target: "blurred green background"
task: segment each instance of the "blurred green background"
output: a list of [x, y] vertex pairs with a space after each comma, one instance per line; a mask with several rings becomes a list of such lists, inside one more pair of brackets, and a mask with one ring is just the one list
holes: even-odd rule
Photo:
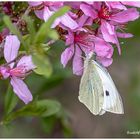
[[[113, 63], [108, 69], [120, 93], [123, 100], [125, 115], [119, 115], [107, 113], [102, 116], [96, 116], [92, 115], [89, 111], [84, 105], [79, 102], [78, 97], [80, 77], [72, 75], [71, 64], [69, 64], [64, 70], [60, 62], [60, 56], [65, 47], [64, 43], [57, 41], [51, 48], [49, 52], [49, 56], [51, 61], [53, 65], [53, 73], [51, 77], [47, 79], [42, 76], [38, 76], [34, 74], [30, 75], [26, 80], [33, 94], [38, 94], [40, 99], [54, 99], [59, 101], [62, 105], [63, 110], [59, 113], [55, 115], [45, 118], [22, 117], [17, 119], [7, 126], [0, 125], [0, 137], [3, 138], [48, 138], [61, 138], [65, 137], [82, 138], [140, 138], [140, 134], [128, 134], [128, 132], [140, 132], [140, 67], [140, 19], [135, 21], [128, 24], [126, 31], [134, 34], [134, 38], [120, 40], [121, 45], [122, 49], [122, 54], [123, 55], [119, 56], [116, 48], [115, 50]], [[3, 107], [3, 102], [5, 94], [4, 91], [6, 87], [6, 82], [0, 81], [0, 89], [1, 93], [0, 104], [0, 119], [2, 119]]]

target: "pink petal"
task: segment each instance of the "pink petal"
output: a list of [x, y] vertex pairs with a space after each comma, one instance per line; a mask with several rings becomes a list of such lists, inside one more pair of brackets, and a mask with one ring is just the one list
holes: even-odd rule
[[61, 18], [61, 23], [67, 27], [71, 29], [76, 29], [78, 26], [77, 22], [74, 20], [66, 13], [66, 14], [59, 18]]
[[104, 40], [108, 42], [115, 43], [116, 43], [115, 34], [114, 26], [110, 25], [109, 23], [104, 20], [102, 20], [101, 25], [101, 30]]
[[138, 1], [132, 2], [134, 1], [121, 1], [121, 3], [123, 3], [125, 5], [131, 6], [140, 7], [140, 2]]
[[96, 11], [89, 5], [85, 4], [81, 4], [80, 7], [80, 8], [84, 13], [86, 15], [93, 18], [94, 19], [98, 18], [96, 17], [98, 16]]
[[48, 7], [45, 6], [44, 9], [43, 18], [46, 22], [48, 20], [50, 16], [52, 16], [54, 12], [50, 11]]
[[4, 77], [2, 78], [6, 79], [10, 76], [9, 69], [10, 68], [6, 67], [0, 66], [0, 74]]
[[116, 33], [119, 38], [130, 38], [134, 36], [130, 33], [122, 33], [118, 32]]
[[121, 50], [119, 44], [116, 34], [115, 30], [113, 25], [110, 24], [104, 20], [102, 20], [101, 25], [101, 30], [103, 37], [106, 42], [109, 42], [117, 45], [118, 50], [119, 54], [121, 54]]
[[72, 57], [74, 53], [74, 47], [72, 44], [71, 46], [67, 48], [62, 52], [61, 57], [61, 62], [64, 68], [66, 66], [68, 62]]
[[44, 13], [44, 10], [43, 9], [41, 10], [36, 10], [35, 13], [37, 17], [43, 20], [44, 20], [44, 15], [43, 17]]
[[[83, 14], [78, 20], [79, 27], [83, 27], [85, 25], [89, 25], [87, 24], [86, 23], [89, 17]], [[91, 23], [90, 25], [92, 25]]]
[[26, 70], [27, 71], [33, 70], [36, 66], [33, 64], [32, 57], [31, 55], [27, 56], [23, 56], [19, 61], [17, 65], [17, 67], [24, 66], [24, 67]]
[[111, 65], [113, 61], [113, 59], [111, 58], [107, 58], [97, 57], [97, 61], [98, 61], [105, 67], [107, 67]]
[[[54, 11], [50, 11], [48, 7], [46, 7], [44, 8], [43, 17], [44, 21], [46, 21], [47, 23], [47, 21], [54, 13]], [[54, 22], [52, 26], [52, 28], [55, 28], [60, 22], [61, 21], [60, 18], [57, 18]]]
[[70, 45], [74, 43], [74, 35], [72, 31], [70, 29], [68, 32], [68, 35], [66, 35], [66, 45]]
[[[19, 48], [20, 46], [20, 42], [17, 37], [18, 36], [12, 35], [8, 35], [6, 38], [5, 44], [4, 47], [4, 57], [7, 62], [9, 62], [13, 60], [17, 57]], [[12, 68], [13, 65], [14, 64], [10, 65]]]
[[64, 4], [71, 7], [75, 9], [78, 9], [79, 10], [81, 2], [78, 2], [74, 1], [76, 2], [64, 1]]
[[27, 86], [23, 81], [23, 80], [20, 79], [16, 77], [11, 77], [11, 85], [13, 86], [13, 90], [18, 97], [26, 104], [28, 104], [31, 100], [32, 102], [32, 97], [33, 99], [32, 95]]
[[37, 6], [42, 4], [44, 2], [39, 1], [37, 2], [33, 1], [30, 1], [27, 3], [31, 6]]
[[64, 6], [64, 3], [63, 5], [64, 2], [59, 2], [55, 1], [55, 2], [44, 1], [44, 5], [48, 6], [50, 10], [51, 10], [55, 11]]
[[113, 48], [110, 44], [106, 42], [102, 39], [96, 37], [95, 42], [95, 51], [97, 55], [98, 56], [103, 57], [107, 56], [108, 57], [112, 57], [113, 53]]
[[73, 60], [73, 74], [80, 75], [82, 75], [83, 71], [83, 64], [81, 56], [82, 56], [82, 52], [80, 48], [77, 46], [76, 46], [75, 50], [76, 48], [75, 53]]
[[139, 18], [139, 13], [136, 8], [130, 8], [127, 10], [125, 10], [116, 14], [112, 15], [110, 18], [110, 20], [112, 20], [119, 23], [126, 23], [127, 22], [137, 20], [135, 19]]
[[92, 5], [93, 5], [94, 8], [98, 11], [100, 11], [102, 4], [101, 2], [95, 1], [94, 1]]
[[110, 7], [115, 9], [126, 10], [127, 9], [124, 5], [119, 2], [115, 1], [116, 2], [106, 2], [106, 4]]

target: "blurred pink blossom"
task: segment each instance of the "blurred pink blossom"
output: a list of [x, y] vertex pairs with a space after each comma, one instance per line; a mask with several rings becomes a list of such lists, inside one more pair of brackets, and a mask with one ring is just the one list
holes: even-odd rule
[[[37, 6], [41, 5], [43, 8], [40, 10], [35, 10], [35, 13], [37, 17], [44, 20], [45, 21], [47, 21], [51, 15], [52, 15], [58, 10], [62, 7], [64, 6], [63, 2], [49, 2], [45, 1], [43, 2], [29, 2], [29, 5], [32, 6]], [[56, 27], [59, 24], [61, 24], [71, 29], [75, 29], [79, 26], [78, 25], [74, 19], [72, 17], [70, 12], [69, 12], [64, 15], [56, 19], [52, 26], [52, 28]]]
[[32, 62], [32, 60], [31, 56], [24, 56], [19, 60], [17, 64], [13, 61], [17, 57], [19, 48], [20, 47], [20, 43], [17, 37], [18, 36], [12, 35], [8, 35], [6, 38], [5, 44], [4, 47], [4, 57], [7, 63], [7, 64], [0, 66], [0, 70], [1, 74], [3, 77], [5, 79], [9, 77], [10, 77], [11, 81], [10, 82], [13, 88], [13, 90], [18, 97], [26, 104], [32, 101], [32, 95], [26, 84], [24, 83], [23, 79], [29, 72], [35, 68], [35, 66]]

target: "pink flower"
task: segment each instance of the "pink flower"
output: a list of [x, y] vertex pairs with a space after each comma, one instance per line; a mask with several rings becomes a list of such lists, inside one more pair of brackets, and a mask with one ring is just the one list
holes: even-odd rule
[[32, 101], [32, 95], [27, 86], [23, 81], [22, 79], [25, 78], [25, 77], [29, 72], [35, 68], [35, 66], [32, 62], [31, 56], [24, 56], [19, 60], [17, 64], [13, 61], [17, 57], [19, 48], [20, 47], [20, 43], [18, 39], [15, 35], [8, 35], [6, 38], [5, 44], [4, 47], [4, 57], [7, 63], [7, 64], [0, 66], [0, 70], [1, 74], [3, 77], [5, 79], [9, 77], [11, 78], [11, 80], [10, 82], [13, 88], [13, 90], [18, 97], [26, 104]]
[[[80, 5], [80, 9], [84, 12], [84, 14], [90, 17], [96, 22], [97, 22], [97, 20], [100, 25], [99, 31], [101, 32], [104, 39], [106, 41], [117, 45], [119, 53], [120, 54], [121, 52], [119, 42], [117, 37], [115, 25], [118, 25], [125, 24], [130, 21], [136, 20], [139, 16], [139, 12], [134, 8], [130, 8], [122, 11], [119, 10], [117, 11], [113, 9], [109, 9], [111, 8], [107, 6], [111, 6], [112, 8], [112, 4], [113, 3], [107, 2], [107, 5], [104, 3], [100, 2], [95, 2], [92, 4], [86, 4], [84, 3]], [[115, 4], [114, 2], [113, 7], [114, 5], [119, 5], [119, 3], [117, 2]], [[123, 8], [125, 7], [121, 8], [119, 9], [125, 9]], [[110, 5], [108, 4], [110, 3]]]
[[[29, 2], [29, 5], [32, 6], [42, 6], [42, 9], [40, 10], [35, 10], [35, 14], [36, 14], [38, 18], [43, 19], [45, 21], [47, 21], [51, 15], [52, 15], [59, 9], [64, 6], [63, 3], [64, 2], [49, 2], [45, 1], [43, 2]], [[75, 29], [79, 26], [78, 25], [75, 20], [71, 17], [71, 12], [69, 12], [64, 15], [56, 19], [53, 25], [52, 24], [52, 28], [56, 27], [57, 25], [61, 24], [71, 29]]]
[[94, 34], [89, 34], [88, 32], [82, 31], [81, 32], [80, 30], [75, 32], [69, 31], [69, 33], [66, 37], [66, 45], [70, 46], [69, 47], [65, 49], [63, 53], [61, 55], [61, 62], [63, 65], [65, 67], [70, 59], [73, 57], [73, 73], [77, 75], [82, 75], [83, 71], [83, 66], [82, 53], [83, 51], [85, 55], [90, 54], [88, 53], [92, 52], [96, 53], [97, 60], [103, 65], [107, 67], [107, 66], [111, 65], [112, 61], [113, 61], [112, 57], [113, 53], [113, 49], [111, 45], [100, 38], [95, 36]]

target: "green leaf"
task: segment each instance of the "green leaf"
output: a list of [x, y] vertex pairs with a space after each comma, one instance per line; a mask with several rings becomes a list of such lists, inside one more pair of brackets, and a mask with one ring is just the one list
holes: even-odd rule
[[55, 126], [58, 121], [55, 115], [53, 115], [53, 116], [41, 118], [41, 125], [42, 127], [44, 132], [49, 136], [50, 136], [53, 131], [53, 130]]
[[54, 30], [50, 30], [48, 36], [49, 37], [54, 40], [57, 40], [59, 37], [58, 33], [56, 33], [58, 32]]
[[65, 6], [63, 7], [55, 13], [49, 18], [47, 22], [43, 23], [36, 35], [34, 40], [34, 44], [38, 43], [36, 44], [43, 43], [45, 41], [47, 36], [51, 37], [52, 38], [53, 37], [53, 39], [57, 37], [54, 37], [53, 36], [55, 33], [55, 36], [57, 36], [56, 33], [53, 32], [55, 31], [51, 29], [51, 25], [54, 23], [55, 19], [63, 15], [71, 9], [67, 6]]
[[3, 120], [3, 124], [6, 124], [19, 117], [27, 116], [42, 117], [46, 117], [56, 114], [58, 111], [59, 113], [59, 111], [61, 107], [60, 103], [54, 100], [42, 100], [34, 102], [33, 102], [16, 111], [11, 113], [5, 117], [4, 122]]
[[46, 77], [49, 77], [52, 73], [52, 67], [49, 60], [47, 56], [38, 54], [34, 55], [33, 53], [32, 57], [33, 63], [38, 67], [34, 70], [37, 74], [42, 75]]
[[34, 25], [33, 21], [30, 17], [26, 16], [23, 16], [23, 18], [27, 23], [27, 27], [30, 34], [30, 43], [32, 44], [33, 41], [36, 34], [35, 26]]
[[13, 91], [10, 85], [9, 85], [7, 90], [5, 98], [5, 102], [4, 107], [5, 105], [4, 109], [5, 107], [5, 114], [8, 114], [13, 110], [17, 103], [18, 99], [16, 95], [15, 96], [15, 92], [14, 94]]
[[14, 24], [13, 24], [8, 16], [4, 16], [3, 20], [6, 25], [9, 29], [15, 36], [16, 34], [18, 38], [23, 45], [26, 51], [28, 48], [28, 47], [25, 41], [24, 41], [20, 32]]

